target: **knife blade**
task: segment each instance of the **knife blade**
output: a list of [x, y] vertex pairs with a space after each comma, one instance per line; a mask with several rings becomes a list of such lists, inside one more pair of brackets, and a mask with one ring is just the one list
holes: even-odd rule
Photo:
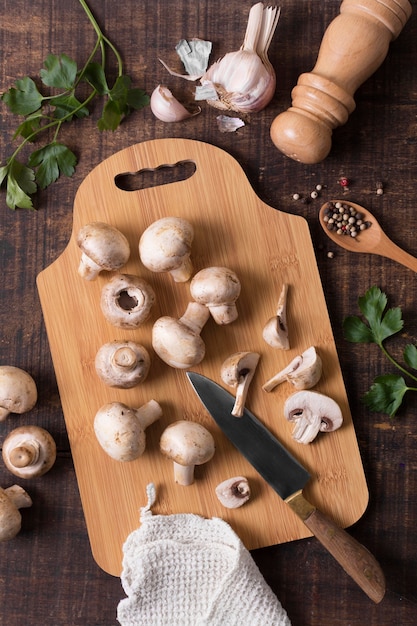
[[187, 376], [198, 397], [208, 412], [232, 443], [290, 507], [334, 558], [338, 561], [345, 571], [375, 603], [379, 603], [385, 595], [385, 577], [380, 565], [370, 551], [321, 512], [305, 498], [302, 491], [311, 477], [307, 471], [256, 417], [246, 407], [241, 417], [236, 417], [231, 414], [235, 399], [229, 392], [212, 380], [196, 372], [187, 372]]

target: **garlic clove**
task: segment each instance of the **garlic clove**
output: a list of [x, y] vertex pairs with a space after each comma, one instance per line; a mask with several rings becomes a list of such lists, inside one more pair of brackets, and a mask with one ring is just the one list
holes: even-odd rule
[[233, 111], [242, 114], [247, 114], [264, 109], [271, 100], [275, 92], [276, 82], [276, 74], [268, 58], [268, 50], [279, 19], [280, 11], [277, 7], [264, 7], [264, 3], [260, 2], [252, 6], [249, 15], [244, 41], [240, 49], [229, 53], [211, 65], [200, 81], [203, 85], [210, 81], [215, 88], [218, 96], [216, 99], [207, 99], [208, 104], [218, 109]]
[[196, 112], [192, 113], [185, 108], [173, 95], [167, 87], [159, 84], [154, 90], [151, 96], [150, 103], [151, 110], [155, 116], [162, 121], [167, 122], [176, 122], [184, 120], [194, 116], [201, 112], [200, 107]]

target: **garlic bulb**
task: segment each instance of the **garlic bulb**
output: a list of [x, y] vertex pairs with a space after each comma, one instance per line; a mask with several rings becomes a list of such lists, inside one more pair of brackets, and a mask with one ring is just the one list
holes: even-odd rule
[[176, 99], [168, 88], [162, 85], [158, 85], [152, 93], [150, 101], [150, 106], [153, 113], [159, 120], [166, 122], [174, 122], [181, 121], [198, 114], [201, 109], [199, 109], [193, 113], [189, 111]]
[[276, 83], [276, 76], [267, 54], [270, 44], [278, 22], [280, 11], [277, 7], [264, 7], [264, 3], [260, 2], [252, 6], [249, 15], [246, 32], [243, 44], [238, 51], [228, 53], [210, 67], [200, 80], [202, 84], [212, 83], [218, 95], [218, 99], [208, 99], [207, 102], [214, 107], [224, 110], [230, 110], [245, 114], [262, 110], [270, 101], [274, 95]]

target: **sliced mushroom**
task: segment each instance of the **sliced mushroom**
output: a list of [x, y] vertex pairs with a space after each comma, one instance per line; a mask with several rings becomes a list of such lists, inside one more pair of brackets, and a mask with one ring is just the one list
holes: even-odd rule
[[130, 247], [127, 238], [116, 228], [106, 223], [100, 222], [92, 222], [82, 227], [78, 232], [76, 238], [76, 242], [82, 252], [78, 272], [84, 279], [91, 281], [96, 279], [100, 272], [104, 270], [109, 271], [119, 270], [122, 266], [126, 264], [130, 255]]
[[50, 470], [54, 464], [56, 459], [56, 444], [49, 432], [42, 428], [37, 426], [20, 426], [9, 433], [3, 444], [2, 455], [5, 465], [10, 472], [21, 478], [27, 479], [41, 476]]
[[270, 392], [278, 385], [286, 381], [290, 382], [295, 388], [300, 390], [305, 389], [309, 389], [316, 385], [321, 378], [322, 370], [322, 361], [314, 346], [312, 346], [299, 355], [292, 360], [288, 366], [276, 374], [263, 385], [263, 390]]
[[128, 329], [135, 329], [142, 325], [149, 317], [155, 301], [155, 292], [148, 282], [136, 276], [128, 274], [119, 274], [112, 277], [104, 286], [102, 290], [100, 303], [102, 311], [106, 319], [113, 325], [119, 328]]
[[173, 368], [186, 369], [201, 362], [205, 355], [205, 345], [200, 335], [202, 329], [209, 317], [209, 311], [205, 306], [194, 302], [190, 302], [183, 316], [178, 320], [168, 316], [164, 316], [158, 319], [155, 323], [152, 330], [152, 345], [155, 351], [162, 360]]
[[230, 478], [217, 485], [215, 492], [217, 497], [223, 506], [230, 509], [239, 508], [249, 500], [251, 496], [250, 486], [247, 478], [240, 476], [235, 476], [237, 477]]
[[307, 444], [314, 440], [319, 432], [329, 432], [340, 428], [343, 422], [343, 418], [341, 410], [338, 404], [330, 397], [320, 393], [311, 391], [300, 391], [290, 396], [286, 401], [284, 405], [284, 415], [287, 420], [294, 423], [294, 427], [292, 435], [295, 440], [303, 444]]
[[166, 217], [153, 222], [143, 233], [139, 242], [139, 252], [142, 263], [150, 270], [157, 273], [168, 272], [176, 282], [187, 282], [191, 276], [193, 268], [190, 256], [194, 232], [192, 225], [187, 220], [177, 217]]
[[98, 375], [103, 382], [107, 385], [113, 387], [126, 389], [131, 388], [145, 381], [148, 375], [151, 361], [150, 356], [145, 347], [138, 343], [131, 341], [114, 341], [104, 344], [98, 351], [95, 358], [95, 368]]
[[290, 346], [289, 339], [289, 335], [287, 323], [287, 316], [286, 312], [287, 308], [287, 299], [288, 285], [284, 284], [280, 295], [275, 316], [270, 318], [263, 329], [263, 337], [266, 343], [272, 347], [281, 349], [288, 350]]
[[4, 420], [11, 413], [21, 414], [31, 410], [35, 405], [37, 401], [37, 388], [35, 382], [31, 376], [24, 370], [14, 366], [4, 365], [0, 367], [0, 422]]
[[123, 462], [132, 461], [138, 458], [144, 453], [146, 445], [145, 429], [163, 416], [161, 407], [155, 400], [151, 400], [139, 408], [132, 408], [121, 402], [110, 402], [101, 407], [94, 418], [94, 429], [98, 442], [106, 453], [115, 460]]
[[32, 506], [32, 502], [31, 498], [24, 489], [17, 485], [4, 489], [0, 487], [0, 542], [7, 541], [13, 538], [20, 532], [22, 519], [19, 509]]
[[222, 364], [220, 374], [224, 383], [236, 389], [235, 402], [231, 414], [240, 418], [243, 414], [248, 391], [260, 358], [259, 353], [241, 351], [233, 354], [226, 359]]
[[238, 277], [234, 271], [225, 267], [209, 267], [199, 271], [192, 279], [190, 286], [190, 293], [194, 300], [201, 304], [207, 306], [215, 322], [220, 325], [228, 324], [236, 320], [238, 316], [237, 308], [235, 303], [239, 296], [241, 289], [241, 284]]
[[198, 423], [185, 420], [180, 420], [169, 425], [162, 434], [160, 441], [160, 449], [163, 454], [173, 461], [174, 469], [174, 481], [183, 486], [190, 486], [194, 481], [194, 469], [196, 465], [200, 465], [206, 463], [214, 456], [215, 450], [215, 443], [211, 434], [205, 427]]

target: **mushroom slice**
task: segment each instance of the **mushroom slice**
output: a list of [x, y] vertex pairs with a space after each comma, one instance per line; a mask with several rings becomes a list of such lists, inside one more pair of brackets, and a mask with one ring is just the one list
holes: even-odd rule
[[287, 420], [294, 423], [294, 427], [292, 435], [295, 440], [303, 444], [307, 444], [314, 440], [317, 435], [320, 431], [325, 432], [333, 431], [341, 427], [343, 420], [342, 412], [338, 404], [331, 398], [323, 394], [311, 391], [300, 391], [291, 395], [286, 401], [284, 407], [284, 415]]
[[226, 359], [222, 364], [220, 374], [224, 383], [236, 389], [235, 400], [234, 406], [231, 412], [232, 415], [239, 417], [243, 415], [247, 394], [257, 366], [260, 358], [259, 353], [241, 351], [233, 354]]
[[106, 453], [115, 460], [123, 462], [133, 461], [138, 458], [144, 453], [146, 445], [146, 437], [145, 432], [146, 428], [163, 416], [161, 407], [155, 400], [151, 400], [139, 408], [132, 408], [120, 402], [111, 402], [102, 406], [97, 413], [94, 420], [94, 429], [98, 442]]
[[117, 274], [110, 279], [105, 285], [102, 290], [100, 303], [102, 311], [106, 319], [113, 325], [119, 328], [128, 329], [135, 329], [142, 325], [149, 317], [155, 300], [155, 292], [149, 283], [137, 276], [128, 274]]
[[139, 252], [142, 263], [153, 272], [169, 272], [175, 282], [187, 282], [192, 275], [193, 267], [190, 259], [192, 242], [194, 237], [194, 231], [192, 225], [187, 220], [177, 217], [166, 217], [153, 222], [143, 233], [139, 242]]
[[27, 479], [41, 476], [50, 470], [54, 464], [56, 459], [56, 444], [49, 432], [42, 428], [37, 426], [20, 426], [9, 433], [3, 444], [2, 455], [5, 465], [10, 472], [19, 477]]
[[0, 542], [8, 541], [13, 538], [20, 532], [22, 518], [19, 509], [32, 506], [32, 501], [30, 497], [24, 489], [18, 485], [14, 485], [6, 489], [0, 488]]
[[200, 270], [193, 278], [190, 285], [190, 293], [194, 300], [201, 304], [207, 306], [215, 322], [220, 325], [228, 324], [236, 320], [238, 316], [238, 312], [235, 303], [240, 294], [241, 288], [241, 284], [237, 275], [231, 269], [224, 267], [210, 267]]
[[316, 385], [320, 379], [322, 372], [322, 361], [314, 346], [312, 346], [296, 357], [285, 368], [276, 374], [263, 385], [262, 389], [268, 392], [272, 391], [275, 387], [285, 381], [290, 382], [297, 390], [309, 389]]
[[116, 228], [108, 224], [101, 222], [92, 222], [82, 227], [78, 232], [76, 238], [76, 242], [82, 252], [78, 272], [85, 280], [91, 281], [96, 279], [100, 272], [104, 270], [109, 271], [119, 270], [122, 266], [126, 264], [130, 255], [130, 247], [127, 238]]
[[263, 338], [267, 344], [274, 348], [280, 348], [278, 349], [288, 350], [290, 346], [289, 341], [289, 335], [288, 331], [286, 310], [287, 304], [287, 299], [288, 285], [284, 284], [280, 295], [275, 316], [270, 318], [264, 327], [263, 332]]
[[196, 465], [200, 465], [206, 463], [214, 456], [215, 450], [215, 445], [214, 440], [211, 434], [205, 427], [198, 423], [185, 420], [180, 420], [169, 425], [162, 434], [160, 441], [160, 449], [163, 454], [173, 461], [174, 469], [174, 481], [183, 486], [190, 486], [194, 481], [194, 469]]
[[244, 504], [250, 499], [251, 493], [250, 486], [247, 478], [240, 476], [235, 476], [237, 477], [230, 478], [218, 484], [215, 490], [216, 495], [220, 502], [227, 508], [233, 509], [241, 507]]
[[131, 388], [143, 382], [146, 378], [149, 372], [151, 362], [149, 353], [144, 346], [132, 341], [115, 341], [104, 344], [98, 351], [95, 358], [95, 368], [98, 375], [103, 382], [108, 386], [126, 389]]
[[11, 413], [22, 414], [32, 409], [35, 405], [37, 401], [37, 388], [35, 382], [31, 376], [24, 370], [14, 366], [4, 365], [0, 367], [0, 422], [4, 420]]
[[207, 321], [210, 315], [208, 310], [205, 306], [195, 302], [190, 302], [183, 316], [178, 320], [168, 316], [164, 316], [158, 319], [155, 323], [152, 330], [152, 345], [155, 351], [162, 360], [173, 368], [186, 369], [201, 362], [205, 355], [205, 345], [200, 335], [202, 328]]

